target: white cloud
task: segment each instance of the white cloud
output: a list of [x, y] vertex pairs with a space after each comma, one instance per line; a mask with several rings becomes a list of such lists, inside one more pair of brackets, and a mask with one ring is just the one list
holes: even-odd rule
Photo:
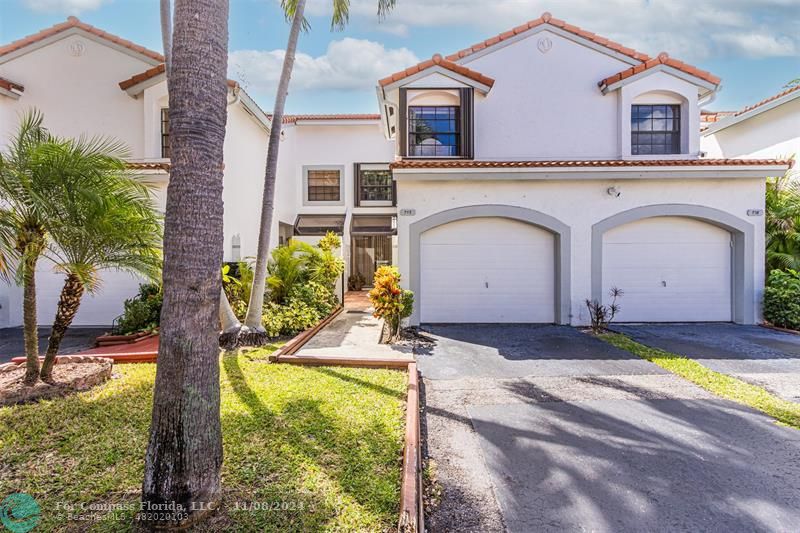
[[[419, 61], [415, 54], [406, 48], [387, 49], [381, 44], [373, 41], [350, 38], [344, 38], [330, 43], [324, 55], [314, 57], [304, 53], [297, 52], [290, 86], [291, 90], [367, 90], [373, 87], [378, 79], [414, 64]], [[246, 89], [273, 94], [281, 72], [284, 50], [261, 51], [255, 50], [240, 50], [229, 53], [229, 76], [239, 80]]]
[[[695, 60], [743, 53], [752, 57], [786, 56], [797, 53], [800, 43], [796, 29], [800, 24], [800, 11], [797, 0], [653, 0], [572, 0], [566, 3], [545, 0], [399, 0], [395, 9], [381, 25], [389, 27], [427, 27], [470, 26], [486, 32], [486, 37], [513, 27], [549, 11], [556, 17], [653, 55], [662, 50], [668, 51], [672, 56], [689, 60]], [[353, 19], [376, 20], [376, 0], [352, 0], [351, 13]], [[310, 0], [307, 10], [313, 15], [330, 15], [330, 0]], [[453, 43], [453, 50], [440, 50], [445, 54], [471, 42]]]
[[109, 3], [109, 0], [24, 0], [25, 5], [29, 8], [35, 11], [49, 13], [55, 13], [78, 14], [84, 11], [89, 11], [96, 10], [104, 4]]

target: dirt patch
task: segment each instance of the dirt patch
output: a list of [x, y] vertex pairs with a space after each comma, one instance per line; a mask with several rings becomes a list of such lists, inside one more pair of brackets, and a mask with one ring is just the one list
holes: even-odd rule
[[0, 365], [0, 406], [24, 403], [64, 396], [74, 392], [87, 390], [104, 382], [111, 377], [113, 363], [110, 359], [94, 358], [77, 358], [81, 361], [60, 361], [54, 367], [53, 372], [54, 384], [49, 384], [39, 381], [33, 386], [25, 386], [22, 382], [25, 372], [25, 365]]

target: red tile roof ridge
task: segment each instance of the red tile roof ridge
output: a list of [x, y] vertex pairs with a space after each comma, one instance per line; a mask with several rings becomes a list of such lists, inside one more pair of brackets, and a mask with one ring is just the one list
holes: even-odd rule
[[0, 57], [20, 49], [71, 28], [79, 28], [87, 32], [111, 42], [129, 49], [157, 61], [164, 61], [164, 57], [159, 53], [148, 49], [116, 35], [111, 34], [81, 21], [76, 16], [69, 16], [67, 20], [33, 34], [27, 36], [0, 47]]
[[656, 67], [660, 65], [665, 65], [704, 80], [715, 85], [719, 85], [721, 79], [711, 73], [672, 58], [665, 52], [661, 52], [657, 57], [648, 60], [642, 63], [625, 69], [598, 82], [598, 86], [602, 87], [606, 87], [635, 75]]
[[379, 80], [379, 85], [385, 86], [413, 75], [437, 65], [447, 70], [454, 72], [491, 88], [494, 83], [493, 79], [478, 72], [458, 64], [443, 57], [438, 53], [433, 55], [431, 59], [423, 61], [417, 64]]

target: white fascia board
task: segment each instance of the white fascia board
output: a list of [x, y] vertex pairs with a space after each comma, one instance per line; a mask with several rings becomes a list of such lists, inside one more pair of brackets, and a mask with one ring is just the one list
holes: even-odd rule
[[298, 126], [344, 126], [351, 125], [355, 126], [362, 125], [376, 125], [381, 124], [381, 119], [319, 119], [301, 120], [299, 119], [294, 122]]
[[578, 44], [594, 50], [619, 60], [630, 65], [639, 65], [642, 61], [616, 51], [603, 45], [594, 42], [552, 25], [545, 23], [522, 32], [464, 57], [452, 60], [456, 63], [464, 65], [493, 52], [518, 41], [532, 36], [544, 31], [548, 31]]
[[156, 85], [162, 82], [166, 81], [166, 73], [161, 73], [128, 88], [124, 90], [128, 95], [135, 99], [136, 98], [147, 89]]
[[729, 116], [709, 125], [701, 134], [705, 136], [711, 135], [726, 128], [780, 106], [796, 99], [800, 97], [800, 90], [798, 90], [783, 96], [767, 103], [759, 106], [749, 111], [737, 116]]
[[394, 169], [393, 174], [398, 181], [438, 181], [461, 180], [467, 181], [492, 180], [583, 180], [628, 179], [634, 180], [645, 179], [684, 179], [691, 178], [700, 179], [759, 178], [782, 175], [786, 172], [786, 165], [749, 165], [747, 166], [688, 166], [684, 167], [666, 166], [619, 168], [599, 167], [569, 168], [460, 168], [438, 169], [433, 168], [403, 169]]
[[7, 90], [4, 88], [0, 88], [0, 95], [12, 98], [13, 99], [17, 100], [23, 95], [20, 93], [16, 92], [12, 90], [11, 91]]
[[434, 65], [414, 74], [387, 85], [383, 87], [384, 91], [389, 91], [406, 86], [420, 79], [422, 79], [434, 73], [440, 74], [464, 85], [472, 87], [485, 95], [490, 91], [491, 87], [438, 65]]
[[693, 84], [707, 91], [699, 96], [702, 97], [709, 93], [717, 90], [718, 86], [700, 78], [684, 72], [665, 64], [660, 64], [656, 66], [624, 79], [607, 86], [602, 86], [600, 91], [604, 94], [614, 91], [638, 80], [659, 72], [663, 72]]
[[229, 88], [229, 92], [239, 91], [239, 100], [245, 111], [253, 117], [265, 131], [269, 132], [271, 128], [272, 122], [271, 120], [263, 111], [252, 99], [245, 90], [238, 86], [234, 89]]
[[0, 64], [3, 64], [16, 58], [44, 47], [73, 35], [79, 35], [87, 39], [116, 50], [153, 66], [161, 64], [162, 62], [146, 55], [84, 30], [78, 27], [72, 27], [39, 40], [0, 57]]

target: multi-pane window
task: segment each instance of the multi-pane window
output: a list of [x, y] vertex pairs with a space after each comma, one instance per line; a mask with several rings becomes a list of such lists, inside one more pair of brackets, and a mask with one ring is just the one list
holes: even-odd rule
[[631, 112], [631, 155], [672, 154], [681, 154], [680, 105], [633, 105]]
[[169, 126], [169, 119], [168, 108], [161, 108], [161, 158], [170, 158]]
[[408, 154], [412, 156], [433, 157], [456, 157], [460, 155], [460, 139], [461, 131], [459, 106], [408, 106]]
[[340, 201], [340, 193], [341, 189], [340, 184], [340, 171], [336, 169], [331, 169], [327, 170], [307, 170], [307, 199], [310, 201]]
[[362, 201], [374, 201], [391, 202], [393, 188], [392, 179], [392, 172], [388, 169], [374, 169], [359, 167], [359, 199]]

